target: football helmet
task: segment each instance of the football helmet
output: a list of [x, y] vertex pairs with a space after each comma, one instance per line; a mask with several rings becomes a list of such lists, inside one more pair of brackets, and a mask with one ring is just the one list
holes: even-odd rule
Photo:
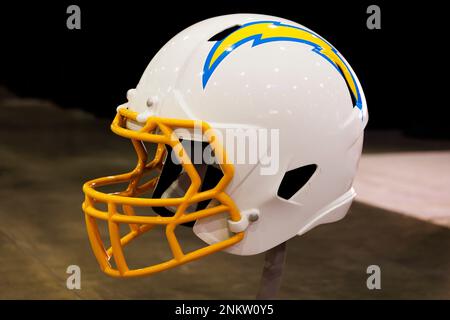
[[[361, 153], [364, 129], [368, 120], [366, 101], [359, 80], [345, 58], [325, 39], [302, 25], [278, 17], [253, 14], [234, 14], [207, 19], [182, 31], [163, 46], [150, 62], [136, 87], [127, 91], [127, 102], [119, 106], [111, 127], [114, 133], [131, 141], [137, 154], [137, 165], [131, 172], [92, 180], [84, 184], [85, 199], [83, 206], [90, 243], [102, 270], [111, 276], [126, 277], [148, 275], [183, 264], [221, 250], [238, 255], [252, 255], [266, 251], [321, 224], [339, 220], [346, 214], [355, 195], [352, 185]], [[125, 247], [139, 236], [157, 227], [163, 228], [173, 258], [141, 268], [131, 268], [126, 258]], [[206, 243], [203, 248], [185, 253], [175, 231], [181, 225], [191, 227], [194, 234]], [[105, 248], [97, 223], [98, 219], [107, 222], [111, 247]], [[125, 188], [108, 192], [101, 188], [125, 184]], [[129, 229], [124, 233], [120, 227], [124, 225]]]

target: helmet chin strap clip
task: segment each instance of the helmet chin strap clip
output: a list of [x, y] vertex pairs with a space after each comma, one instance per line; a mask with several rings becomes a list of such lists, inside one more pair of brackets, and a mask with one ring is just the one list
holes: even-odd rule
[[260, 213], [259, 210], [255, 209], [250, 209], [242, 212], [241, 213], [241, 219], [238, 221], [234, 221], [228, 220], [228, 226], [230, 231], [234, 233], [237, 233], [245, 231], [251, 223], [257, 221], [259, 218]]
[[116, 109], [117, 112], [120, 112], [118, 111], [124, 109], [128, 109], [128, 107], [127, 106], [122, 104], [123, 105], [119, 105]]
[[[139, 123], [146, 123], [148, 119], [152, 116], [154, 116], [154, 112], [150, 111], [145, 111], [141, 113], [139, 113], [136, 117], [136, 121]], [[116, 108], [117, 113], [118, 112], [122, 109], [127, 109], [129, 108], [124, 105], [121, 105]]]
[[145, 111], [143, 112], [138, 114], [136, 118], [136, 121], [140, 123], [146, 123], [149, 118], [154, 115], [154, 113], [150, 111]]

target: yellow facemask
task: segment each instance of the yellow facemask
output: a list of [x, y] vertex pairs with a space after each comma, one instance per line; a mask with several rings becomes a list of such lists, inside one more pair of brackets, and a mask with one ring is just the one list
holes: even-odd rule
[[[178, 225], [191, 222], [218, 214], [228, 213], [230, 221], [240, 221], [241, 215], [236, 205], [225, 191], [233, 177], [234, 169], [232, 164], [226, 161], [226, 155], [216, 136], [206, 122], [200, 122], [201, 127], [216, 158], [221, 159], [220, 164], [223, 176], [214, 188], [200, 192], [201, 179], [187, 152], [174, 131], [179, 128], [194, 129], [199, 125], [199, 121], [150, 117], [139, 131], [127, 129], [126, 125], [127, 121], [137, 121], [138, 114], [120, 107], [111, 127], [113, 132], [131, 140], [138, 157], [137, 166], [129, 173], [95, 179], [87, 182], [83, 186], [85, 200], [82, 206], [85, 216], [89, 239], [94, 253], [102, 270], [108, 275], [116, 277], [130, 277], [143, 276], [166, 270], [224, 249], [242, 240], [245, 232], [234, 233], [230, 238], [187, 253], [183, 252], [174, 230]], [[167, 261], [138, 269], [129, 269], [123, 248], [134, 239], [158, 225], [165, 226], [165, 233], [173, 258]], [[167, 156], [166, 145], [172, 149], [191, 182], [184, 196], [179, 198], [144, 198], [138, 196], [153, 191], [158, 181], [159, 175], [140, 185], [141, 178], [162, 169], [164, 160]], [[135, 215], [135, 207], [175, 207], [176, 211], [172, 217]], [[111, 247], [107, 249], [104, 246], [97, 223], [97, 219], [107, 221]], [[105, 193], [95, 190], [99, 187], [127, 182], [128, 186], [125, 191], [113, 193]], [[215, 200], [219, 205], [192, 212], [187, 212], [187, 207], [205, 200]], [[155, 155], [150, 162], [144, 142], [157, 144]], [[129, 225], [130, 231], [124, 235], [120, 235], [120, 224]], [[100, 210], [99, 204], [107, 205], [107, 210]], [[110, 258], [114, 258], [115, 268], [110, 263]]]

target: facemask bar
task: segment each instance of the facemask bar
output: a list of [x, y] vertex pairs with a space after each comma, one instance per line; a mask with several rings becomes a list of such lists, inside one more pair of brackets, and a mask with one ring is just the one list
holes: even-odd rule
[[[110, 276], [121, 277], [132, 277], [149, 275], [158, 272], [195, 260], [226, 248], [242, 240], [244, 236], [243, 232], [236, 233], [226, 240], [186, 253], [183, 252], [174, 231], [179, 224], [191, 222], [217, 214], [228, 212], [231, 221], [237, 221], [241, 220], [241, 214], [232, 200], [224, 191], [231, 180], [234, 172], [233, 165], [226, 160], [225, 152], [208, 124], [202, 121], [172, 119], [155, 117], [150, 117], [139, 132], [125, 128], [128, 120], [137, 121], [138, 114], [120, 107], [111, 127], [113, 132], [123, 137], [130, 138], [138, 156], [137, 166], [130, 172], [123, 174], [95, 179], [87, 182], [83, 186], [85, 200], [82, 207], [85, 214], [88, 236], [94, 253], [102, 270]], [[220, 159], [220, 167], [223, 172], [223, 177], [213, 189], [199, 192], [201, 180], [186, 151], [174, 131], [176, 128], [199, 129], [199, 125], [206, 137], [217, 159]], [[168, 144], [174, 151], [183, 168], [191, 180], [191, 184], [183, 197], [158, 199], [146, 198], [137, 198], [141, 194], [156, 187], [158, 177], [139, 185], [140, 178], [147, 172], [153, 170], [161, 170], [166, 148]], [[129, 269], [124, 254], [123, 247], [140, 235], [158, 225], [165, 225], [165, 233], [173, 258], [161, 263], [138, 269]], [[150, 216], [141, 216], [135, 215], [134, 207], [166, 207], [173, 206], [178, 208], [172, 217]], [[105, 250], [97, 224], [97, 219], [107, 221], [111, 247]], [[217, 199], [218, 205], [190, 213], [184, 212], [189, 205], [203, 201]], [[122, 192], [109, 194], [100, 192], [95, 188], [124, 182], [128, 183], [127, 189]], [[149, 142], [158, 144], [154, 159], [147, 163], [147, 153], [143, 142]], [[121, 237], [119, 231], [119, 223], [129, 224], [130, 232]], [[95, 203], [103, 203], [107, 205], [107, 211], [102, 211], [95, 207]], [[117, 268], [112, 267], [109, 260], [113, 257]], [[122, 208], [123, 213], [118, 212], [118, 208]]]

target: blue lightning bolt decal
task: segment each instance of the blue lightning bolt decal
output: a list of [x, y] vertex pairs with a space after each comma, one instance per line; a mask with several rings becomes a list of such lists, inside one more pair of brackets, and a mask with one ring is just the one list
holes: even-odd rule
[[313, 47], [312, 51], [320, 55], [335, 67], [345, 80], [355, 101], [356, 107], [362, 110], [362, 101], [357, 83], [352, 73], [349, 68], [335, 48], [330, 45], [326, 40], [308, 30], [274, 21], [260, 21], [245, 24], [214, 45], [208, 55], [203, 68], [203, 88], [205, 88], [211, 76], [220, 63], [232, 52], [238, 47], [246, 42], [253, 41], [252, 48], [261, 44], [276, 41], [288, 41], [304, 43]]

